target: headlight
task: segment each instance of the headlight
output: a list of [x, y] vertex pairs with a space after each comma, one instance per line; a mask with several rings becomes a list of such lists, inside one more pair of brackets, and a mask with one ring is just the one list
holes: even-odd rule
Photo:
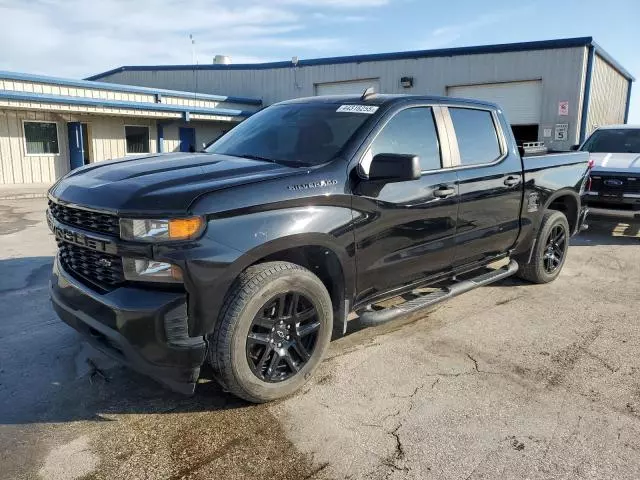
[[146, 259], [125, 258], [123, 260], [124, 275], [127, 280], [152, 282], [173, 283], [182, 283], [182, 271], [178, 266], [163, 262]]
[[149, 242], [156, 242], [180, 240], [185, 240], [197, 237], [203, 231], [205, 224], [203, 217], [189, 217], [191, 218], [171, 219], [120, 219], [120, 235], [122, 239]]

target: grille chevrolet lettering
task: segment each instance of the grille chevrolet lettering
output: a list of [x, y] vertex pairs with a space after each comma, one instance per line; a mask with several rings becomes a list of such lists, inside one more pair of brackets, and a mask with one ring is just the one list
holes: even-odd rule
[[53, 230], [57, 239], [63, 240], [72, 243], [76, 245], [85, 247], [99, 251], [106, 252], [108, 243], [102, 240], [94, 238], [63, 228], [53, 225]]

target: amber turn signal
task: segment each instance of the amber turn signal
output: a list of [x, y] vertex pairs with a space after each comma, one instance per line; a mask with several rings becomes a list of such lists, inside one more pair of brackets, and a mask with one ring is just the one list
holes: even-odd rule
[[169, 240], [179, 240], [191, 238], [197, 235], [203, 227], [205, 221], [200, 217], [190, 217], [192, 218], [176, 219], [171, 219], [169, 222]]

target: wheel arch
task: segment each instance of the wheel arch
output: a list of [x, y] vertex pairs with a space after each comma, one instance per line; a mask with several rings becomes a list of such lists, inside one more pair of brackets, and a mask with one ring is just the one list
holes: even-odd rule
[[226, 287], [223, 298], [227, 296], [237, 276], [252, 265], [272, 261], [284, 261], [300, 265], [318, 276], [327, 289], [331, 298], [334, 314], [334, 327], [341, 331], [343, 327], [342, 322], [347, 313], [346, 301], [351, 302], [354, 294], [354, 286], [355, 265], [353, 256], [349, 255], [346, 249], [337, 244], [331, 235], [319, 233], [307, 233], [280, 238], [258, 246], [238, 258], [231, 267], [232, 273], [232, 279]]
[[546, 210], [554, 210], [562, 212], [567, 218], [571, 233], [574, 234], [578, 231], [579, 225], [578, 226], [581, 204], [581, 200], [579, 195], [572, 189], [562, 189], [550, 196], [545, 205], [543, 212]]

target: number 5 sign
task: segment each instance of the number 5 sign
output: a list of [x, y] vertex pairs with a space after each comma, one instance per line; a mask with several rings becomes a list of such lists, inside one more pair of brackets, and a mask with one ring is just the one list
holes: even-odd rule
[[569, 102], [567, 101], [560, 101], [558, 105], [558, 115], [563, 116], [568, 116], [569, 114]]

